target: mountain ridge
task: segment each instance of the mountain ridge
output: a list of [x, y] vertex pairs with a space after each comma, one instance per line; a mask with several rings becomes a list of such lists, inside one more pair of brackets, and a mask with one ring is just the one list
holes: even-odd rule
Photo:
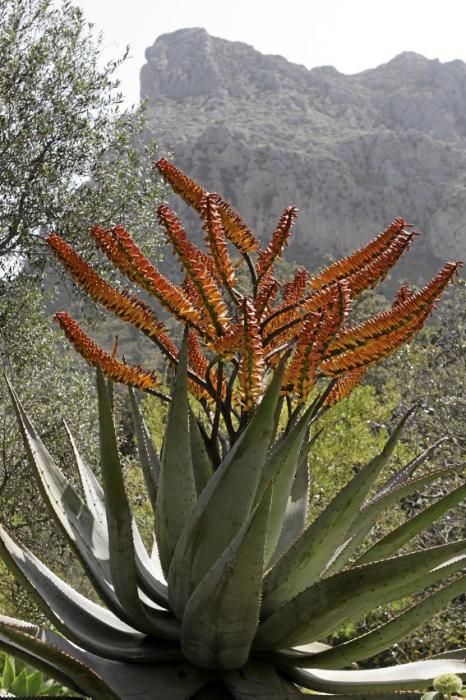
[[309, 69], [276, 55], [265, 55], [245, 43], [215, 38], [199, 27], [161, 35], [146, 51], [146, 63], [141, 70], [141, 96], [148, 101], [149, 131], [157, 139], [163, 152], [174, 151], [176, 164], [208, 188], [223, 193], [265, 241], [269, 237], [284, 206], [296, 203], [301, 213], [288, 257], [310, 265], [320, 264], [327, 255], [343, 255], [366, 241], [398, 215], [408, 217], [424, 234], [422, 242], [416, 244], [418, 266], [435, 269], [440, 259], [465, 257], [466, 243], [464, 216], [466, 201], [466, 64], [458, 60], [443, 63], [406, 51], [380, 66], [347, 76], [328, 66]]

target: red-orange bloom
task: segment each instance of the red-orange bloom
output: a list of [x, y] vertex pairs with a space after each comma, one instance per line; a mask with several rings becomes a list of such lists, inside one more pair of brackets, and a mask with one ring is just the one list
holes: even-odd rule
[[[155, 165], [163, 177], [170, 185], [174, 192], [178, 194], [191, 206], [200, 213], [200, 206], [202, 198], [207, 194], [202, 186], [164, 158], [157, 160]], [[227, 238], [243, 253], [254, 252], [258, 247], [258, 243], [253, 234], [241, 218], [223, 198], [218, 197], [217, 204], [220, 216]]]
[[85, 333], [74, 319], [66, 312], [59, 312], [54, 316], [60, 326], [77, 351], [91, 366], [100, 367], [103, 373], [110, 377], [113, 381], [122, 383], [145, 391], [158, 388], [159, 384], [153, 372], [145, 371], [139, 367], [126, 364], [118, 361], [100, 347]]
[[403, 218], [396, 218], [386, 229], [367, 244], [363, 246], [351, 254], [331, 264], [311, 279], [310, 283], [313, 288], [319, 289], [340, 279], [346, 278], [356, 272], [379, 256], [409, 225]]
[[[161, 205], [158, 209], [159, 222], [164, 226], [168, 236], [203, 304], [206, 312], [210, 318], [216, 334], [221, 335], [224, 327], [229, 323], [228, 309], [222, 297], [221, 292], [214, 278], [210, 273], [206, 264], [198, 250], [189, 240], [176, 215], [165, 205]], [[212, 336], [212, 331], [209, 327], [209, 332]]]
[[203, 320], [200, 314], [192, 305], [181, 289], [164, 277], [142, 252], [127, 231], [119, 225], [110, 230], [99, 227], [95, 227], [90, 231], [98, 245], [114, 264], [131, 280], [156, 297], [165, 308], [181, 321], [190, 323], [203, 333]]
[[265, 369], [264, 354], [260, 332], [260, 327], [257, 321], [254, 307], [249, 300], [245, 299], [243, 303], [243, 339], [242, 354], [238, 376], [242, 401], [247, 410], [251, 410], [257, 401], [262, 395]]
[[73, 248], [56, 234], [50, 234], [46, 240], [55, 255], [70, 273], [74, 279], [91, 298], [113, 312], [123, 320], [130, 323], [144, 332], [149, 338], [158, 339], [165, 334], [164, 324], [159, 321], [150, 307], [141, 300], [125, 292], [121, 293], [104, 280], [75, 252]]
[[276, 259], [280, 257], [283, 253], [284, 249], [287, 245], [291, 234], [294, 221], [297, 216], [297, 208], [293, 206], [285, 208], [281, 215], [278, 223], [271, 240], [265, 251], [259, 251], [259, 259], [256, 268], [259, 277], [265, 274], [273, 265]]
[[200, 213], [203, 220], [203, 228], [206, 233], [206, 238], [216, 267], [217, 275], [222, 281], [226, 288], [232, 289], [236, 286], [236, 282], [233, 265], [229, 254], [224, 231], [218, 208], [219, 195], [214, 193], [207, 194], [201, 199], [200, 206]]

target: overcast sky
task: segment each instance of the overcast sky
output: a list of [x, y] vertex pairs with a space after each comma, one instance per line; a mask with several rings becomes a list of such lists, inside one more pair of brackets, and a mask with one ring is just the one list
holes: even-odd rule
[[125, 97], [132, 103], [139, 101], [139, 71], [144, 62], [144, 51], [159, 35], [186, 27], [203, 27], [212, 35], [251, 44], [261, 52], [279, 54], [291, 61], [303, 64], [309, 68], [321, 65], [333, 65], [343, 73], [354, 73], [386, 62], [402, 51], [412, 51], [443, 61], [458, 59], [466, 60], [466, 0], [318, 0], [205, 0], [121, 0], [75, 0], [83, 9], [86, 17], [103, 32], [106, 56], [113, 59], [129, 43], [132, 57], [119, 72]]

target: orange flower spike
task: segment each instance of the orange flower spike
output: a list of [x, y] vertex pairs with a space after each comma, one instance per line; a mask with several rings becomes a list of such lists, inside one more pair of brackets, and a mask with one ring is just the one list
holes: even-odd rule
[[349, 312], [350, 306], [350, 296], [349, 285], [344, 280], [332, 286], [333, 297], [330, 303], [318, 314], [310, 318], [303, 328], [298, 340], [294, 359], [290, 367], [289, 382], [295, 386], [295, 392], [299, 397], [301, 402], [305, 401], [315, 384], [317, 369], [328, 345]]
[[[200, 206], [203, 196], [207, 194], [203, 187], [163, 157], [154, 163], [165, 181], [169, 183], [175, 193], [179, 194], [187, 204], [200, 213]], [[251, 231], [241, 218], [224, 199], [218, 196], [217, 205], [221, 221], [223, 225], [226, 237], [243, 253], [250, 253], [258, 249], [258, 243]]]
[[353, 274], [372, 261], [379, 255], [410, 225], [402, 218], [396, 218], [385, 230], [374, 238], [367, 244], [363, 246], [351, 254], [331, 264], [311, 279], [310, 284], [315, 289], [319, 289], [340, 279], [346, 278], [350, 275]]
[[113, 233], [120, 248], [131, 262], [134, 270], [132, 275], [127, 274], [129, 278], [141, 286], [157, 298], [162, 305], [179, 320], [190, 323], [202, 333], [209, 333], [211, 329], [205, 323], [199, 311], [195, 309], [180, 287], [175, 285], [157, 270], [148, 258], [143, 254], [127, 232], [121, 227], [115, 227]]
[[271, 268], [260, 278], [257, 287], [256, 295], [253, 301], [256, 311], [257, 317], [260, 321], [265, 312], [267, 312], [271, 304], [279, 289], [279, 284], [273, 276]]
[[413, 293], [408, 285], [402, 285], [398, 290], [393, 301], [392, 307], [395, 307], [406, 301], [411, 297]]
[[306, 380], [309, 385], [309, 390], [314, 380], [317, 362], [312, 361], [316, 359], [312, 354], [313, 349], [319, 333], [319, 329], [322, 323], [322, 314], [314, 314], [304, 322], [295, 350], [291, 363], [287, 369], [284, 379], [283, 385], [290, 388], [294, 387], [297, 395], [302, 396], [304, 392], [303, 389]]
[[127, 293], [120, 293], [103, 279], [75, 252], [73, 248], [56, 234], [50, 234], [46, 240], [55, 255], [69, 272], [73, 278], [91, 298], [113, 312], [123, 320], [130, 323], [142, 331], [149, 337], [153, 339], [159, 338], [165, 331], [165, 327], [156, 317], [152, 310], [141, 300]]
[[356, 272], [346, 278], [350, 284], [353, 296], [355, 296], [365, 289], [373, 288], [381, 282], [402, 256], [407, 251], [414, 237], [418, 235], [416, 232], [402, 232], [393, 242], [389, 247], [373, 260]]
[[418, 292], [409, 296], [403, 301], [395, 305], [389, 310], [381, 313], [356, 326], [348, 328], [342, 331], [328, 347], [329, 355], [338, 354], [365, 345], [368, 341], [379, 338], [408, 324], [414, 319], [419, 318], [425, 312], [430, 313], [433, 305], [458, 270], [462, 266], [462, 262], [447, 262], [439, 273], [422, 289]]
[[160, 385], [153, 372], [144, 371], [139, 367], [126, 364], [118, 361], [100, 347], [85, 333], [74, 319], [66, 312], [57, 312], [55, 318], [67, 337], [81, 356], [92, 366], [100, 367], [102, 371], [114, 381], [146, 391], [155, 389]]
[[286, 246], [287, 246], [298, 211], [296, 207], [291, 206], [284, 209], [281, 215], [278, 223], [271, 240], [266, 250], [259, 252], [259, 259], [256, 267], [258, 278], [264, 275], [272, 266], [277, 258], [281, 257]]
[[200, 203], [200, 213], [203, 220], [203, 228], [206, 233], [206, 239], [213, 257], [218, 275], [227, 289], [231, 289], [236, 287], [236, 282], [233, 265], [229, 254], [224, 231], [217, 204], [219, 197], [216, 193], [207, 193], [202, 199]]
[[284, 286], [283, 295], [283, 301], [285, 305], [295, 303], [301, 300], [304, 293], [305, 293], [307, 285], [311, 279], [311, 275], [305, 268], [299, 267], [296, 271], [293, 280], [292, 280]]
[[339, 377], [324, 402], [324, 406], [333, 406], [344, 398], [348, 398], [352, 392], [361, 382], [367, 371], [367, 367], [361, 367], [347, 373]]
[[122, 272], [131, 280], [157, 298], [162, 305], [179, 320], [190, 323], [202, 332], [207, 331], [203, 327], [203, 319], [180, 288], [164, 277], [142, 252], [133, 240], [129, 233], [121, 226], [117, 226], [110, 230], [99, 227], [95, 227], [91, 230], [91, 234], [101, 249], [114, 264]]
[[193, 285], [194, 285], [215, 329], [216, 335], [221, 335], [229, 320], [228, 309], [223, 299], [215, 280], [210, 274], [196, 247], [190, 242], [176, 215], [165, 205], [161, 205], [158, 209], [159, 222], [164, 226], [168, 236]]
[[257, 321], [254, 307], [248, 298], [243, 301], [243, 339], [242, 356], [238, 376], [242, 401], [245, 408], [249, 411], [253, 409], [256, 402], [261, 396], [263, 392], [263, 384], [265, 369], [264, 353], [260, 333], [260, 327]]
[[326, 376], [339, 376], [345, 373], [380, 361], [396, 351], [401, 346], [411, 341], [417, 331], [423, 326], [433, 307], [429, 307], [423, 312], [415, 317], [408, 323], [382, 336], [373, 339], [360, 346], [324, 360], [319, 367]]
[[222, 359], [226, 360], [230, 360], [236, 353], [241, 351], [243, 335], [243, 324], [239, 322], [232, 322], [225, 330], [222, 336], [216, 337], [209, 342], [209, 348]]

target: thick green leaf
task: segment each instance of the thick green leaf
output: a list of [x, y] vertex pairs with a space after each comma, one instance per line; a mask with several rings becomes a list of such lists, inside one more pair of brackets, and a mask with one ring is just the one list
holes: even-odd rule
[[354, 477], [335, 497], [318, 517], [307, 528], [276, 564], [266, 577], [264, 593], [264, 609], [267, 614], [276, 609], [295, 596], [318, 579], [342, 542], [356, 517], [363, 502], [394, 449], [404, 426], [414, 409], [412, 407], [403, 417], [393, 432], [381, 453], [375, 457], [363, 468]]
[[259, 617], [268, 518], [270, 507], [271, 488], [269, 487], [249, 522], [245, 523], [237, 535], [209, 571], [190, 597], [183, 616], [181, 642], [184, 654], [191, 662], [202, 667], [225, 669], [235, 669], [244, 665], [248, 659], [251, 645], [257, 629]]
[[202, 492], [213, 474], [212, 464], [206, 449], [205, 443], [196, 418], [193, 412], [190, 410], [190, 434], [192, 462], [197, 494], [199, 496]]
[[15, 670], [14, 659], [10, 655], [6, 655], [4, 662], [4, 666], [3, 671], [1, 682], [2, 682], [2, 687], [8, 690], [10, 690], [14, 681], [16, 673]]
[[81, 692], [95, 700], [121, 700], [120, 696], [114, 693], [110, 687], [90, 668], [86, 667], [73, 653], [75, 648], [56, 634], [42, 629], [4, 616], [0, 616], [0, 647], [9, 653], [13, 653], [27, 663], [37, 668], [73, 690]]
[[457, 470], [457, 465], [452, 465], [411, 480], [404, 482], [398, 487], [388, 491], [378, 498], [370, 501], [360, 509], [359, 513], [352, 526], [352, 534], [338, 549], [334, 558], [325, 571], [325, 577], [333, 575], [342, 569], [364, 541], [376, 521], [382, 513], [393, 505], [399, 503], [403, 497], [417, 491], [436, 480], [441, 479]]
[[384, 698], [388, 697], [386, 692], [430, 688], [434, 678], [444, 673], [454, 673], [466, 679], [466, 666], [464, 662], [452, 659], [436, 660], [430, 659], [396, 666], [365, 670], [322, 670], [315, 668], [308, 671], [290, 668], [286, 673], [296, 682], [306, 688], [332, 694], [341, 693], [363, 697], [367, 694], [383, 694]]
[[464, 567], [466, 560], [466, 539], [461, 541], [435, 547], [344, 571], [316, 583], [295, 597], [262, 623], [256, 636], [255, 645], [258, 649], [272, 648], [277, 649], [308, 643], [326, 636], [349, 620], [363, 616], [378, 605], [399, 599], [432, 585]]
[[27, 673], [25, 669], [23, 669], [20, 674], [16, 677], [11, 686], [11, 692], [16, 696], [22, 696], [27, 695]]
[[167, 421], [161, 460], [161, 466], [156, 505], [156, 536], [159, 554], [165, 576], [167, 576], [174, 550], [184, 526], [192, 511], [197, 499], [197, 495], [192, 463], [189, 418], [189, 408], [187, 382], [187, 329], [186, 329], [180, 354]]
[[[291, 430], [278, 444], [267, 461], [264, 471], [264, 483], [268, 484], [272, 480], [272, 497], [269, 518], [266, 548], [266, 564], [270, 561], [276, 549], [287, 513], [289, 501], [301, 457], [303, 442], [308, 431], [310, 416], [309, 409]], [[257, 493], [259, 493], [263, 487], [261, 482]]]
[[32, 673], [28, 673], [27, 682], [26, 694], [29, 696], [34, 696], [38, 694], [43, 689], [44, 679], [44, 674], [40, 671], [36, 671]]
[[308, 453], [310, 445], [314, 440], [316, 436], [314, 436], [309, 443], [306, 439], [301, 448], [301, 452], [299, 457], [297, 470], [293, 481], [279, 538], [274, 551], [272, 558], [269, 563], [273, 565], [296, 540], [301, 534], [307, 525], [309, 504], [309, 478]]
[[[79, 593], [52, 572], [29, 551], [21, 546], [0, 526], [0, 555], [7, 565], [30, 593], [46, 615], [61, 632], [81, 646], [109, 658], [162, 662], [179, 658], [178, 646], [164, 641], [165, 646], [152, 640], [147, 640], [145, 636], [132, 629], [106, 609], [98, 605]], [[166, 626], [177, 627], [170, 614], [165, 612]]]
[[107, 521], [111, 576], [115, 592], [125, 612], [130, 615], [138, 629], [149, 634], [174, 639], [179, 636], [179, 628], [175, 621], [163, 611], [157, 610], [138, 592], [138, 576], [133, 539], [133, 520], [126, 494], [117, 445], [111, 406], [104, 378], [100, 368], [97, 368], [97, 384], [100, 436], [101, 469], [103, 478]]
[[293, 660], [295, 664], [301, 667], [335, 668], [349, 666], [354, 662], [373, 656], [391, 647], [429, 620], [440, 610], [456, 597], [466, 592], [466, 576], [462, 576], [457, 580], [442, 588], [388, 622], [357, 638], [315, 654], [302, 655], [299, 661]]
[[426, 528], [430, 526], [447, 511], [462, 502], [466, 497], [466, 484], [464, 484], [443, 497], [429, 507], [425, 509], [382, 538], [369, 549], [357, 560], [357, 564], [364, 564], [379, 559], [388, 557], [395, 553], [410, 540], [416, 535]]
[[[72, 435], [65, 423], [66, 428], [86, 498], [86, 504], [99, 526], [100, 538], [106, 542], [106, 550], [108, 553], [108, 534], [104, 492], [100, 484], [89, 466], [80, 454]], [[168, 595], [166, 582], [160, 580], [148, 554], [134, 518], [132, 518], [132, 526], [138, 581], [143, 591], [156, 603], [164, 607], [168, 607]], [[106, 571], [109, 581], [111, 577], [109, 566]]]
[[223, 681], [232, 694], [235, 700], [249, 700], [252, 698], [261, 698], [264, 700], [293, 700], [295, 697], [303, 695], [298, 688], [278, 673], [271, 664], [263, 661], [255, 660], [246, 664], [241, 670], [228, 672], [223, 674]]
[[[9, 643], [16, 643], [18, 648], [30, 654], [25, 660], [94, 700], [142, 700], [146, 698], [165, 698], [172, 700], [185, 700], [216, 678], [208, 672], [185, 663], [176, 663], [156, 665], [127, 663], [110, 660], [97, 656], [71, 644], [67, 640], [52, 632], [38, 628], [29, 628], [29, 635], [23, 630], [8, 626], [5, 634]], [[0, 646], [5, 646], [2, 637], [6, 626], [0, 617]], [[54, 666], [62, 671], [62, 677], [58, 678], [58, 672], [51, 672]]]
[[180, 537], [169, 572], [168, 581], [171, 607], [180, 618], [191, 594], [249, 517], [254, 501], [269, 447], [273, 429], [273, 418], [278, 399], [283, 368], [282, 364], [281, 370], [276, 373], [262, 401], [245, 429], [212, 477], [201, 495]]
[[157, 490], [160, 473], [160, 462], [145, 422], [136, 399], [135, 393], [133, 388], [129, 387], [130, 405], [133, 425], [134, 427], [139, 458], [150, 502], [155, 514], [156, 506]]

